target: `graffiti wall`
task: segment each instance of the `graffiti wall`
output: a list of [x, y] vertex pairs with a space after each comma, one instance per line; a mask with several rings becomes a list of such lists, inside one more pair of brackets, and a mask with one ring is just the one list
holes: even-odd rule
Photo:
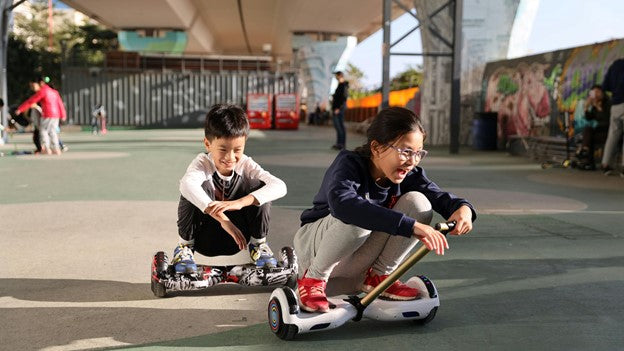
[[498, 116], [498, 138], [503, 141], [514, 135], [523, 137], [564, 135], [565, 127], [564, 121], [567, 111], [573, 126], [583, 124], [583, 107], [589, 91], [594, 84], [602, 84], [603, 78], [612, 62], [624, 56], [624, 39], [623, 39], [508, 60], [487, 63], [484, 73], [481, 103], [485, 112], [496, 112]]

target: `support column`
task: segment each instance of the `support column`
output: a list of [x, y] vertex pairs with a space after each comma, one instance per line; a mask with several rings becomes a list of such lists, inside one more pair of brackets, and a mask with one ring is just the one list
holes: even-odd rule
[[[458, 41], [455, 46], [449, 42], [453, 37], [454, 31], [453, 27], [454, 17], [452, 0], [449, 6], [438, 12], [450, 0], [413, 0], [421, 30], [423, 53], [450, 52], [453, 47], [457, 48], [453, 62], [449, 57], [439, 56], [425, 56], [423, 60], [424, 64], [424, 78], [421, 88], [421, 116], [428, 131], [428, 142], [434, 145], [450, 145], [453, 139], [452, 153], [459, 145], [469, 144], [473, 116], [480, 108], [478, 104], [481, 92], [483, 68], [488, 61], [505, 59], [510, 39], [510, 34], [521, 0], [502, 1], [496, 0], [455, 0], [459, 3], [463, 3], [459, 30], [455, 32]], [[454, 108], [452, 124], [449, 115], [451, 100], [451, 91], [460, 96], [459, 113]], [[522, 30], [530, 30], [531, 17], [523, 23]], [[533, 8], [540, 0], [522, 0], [530, 2]], [[451, 89], [452, 82], [456, 82], [459, 87], [455, 86]], [[460, 72], [458, 76], [456, 69]]]
[[[421, 117], [428, 134], [428, 143], [432, 145], [449, 145], [450, 139], [450, 125], [449, 110], [451, 98], [452, 58], [445, 56], [425, 56], [423, 60], [424, 65], [424, 78], [420, 88], [421, 94]], [[439, 40], [445, 38], [451, 39], [453, 35], [453, 27], [452, 4], [430, 18], [430, 15], [434, 13], [442, 6], [447, 3], [447, 0], [415, 0], [414, 5], [421, 30], [421, 37], [424, 53], [433, 53], [450, 52], [453, 47], [448, 45], [448, 40]]]
[[455, 0], [453, 8], [454, 10], [453, 33], [453, 57], [451, 91], [450, 122], [450, 154], [457, 154], [459, 151], [460, 111], [460, 86], [461, 64], [462, 29], [462, 24], [463, 0]]
[[382, 47], [382, 99], [381, 108], [389, 107], [390, 78], [390, 54], [391, 10], [391, 0], [383, 0], [382, 17], [383, 38]]
[[[318, 106], [329, 110], [329, 99], [333, 74], [334, 70], [344, 70], [346, 67], [346, 62], [356, 44], [356, 39], [353, 37], [333, 35], [329, 34], [325, 36], [337, 36], [336, 40], [315, 40], [313, 36], [305, 35], [293, 35], [292, 47], [295, 52], [294, 55], [299, 68], [302, 85], [307, 91], [307, 103], [308, 111], [313, 111]], [[323, 36], [323, 33], [313, 33], [317, 36]]]

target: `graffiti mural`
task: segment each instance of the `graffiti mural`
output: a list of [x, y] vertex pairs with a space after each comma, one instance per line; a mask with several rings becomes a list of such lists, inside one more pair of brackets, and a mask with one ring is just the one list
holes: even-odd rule
[[610, 65], [617, 59], [624, 56], [624, 40], [619, 40], [593, 45], [576, 48], [572, 50], [568, 59], [564, 65], [560, 79], [562, 83], [559, 87], [559, 92], [557, 103], [560, 110], [574, 113], [577, 107], [579, 102], [585, 100], [591, 87], [595, 84], [602, 84], [605, 75]]
[[524, 137], [550, 135], [564, 135], [564, 113], [568, 112], [577, 125], [583, 122], [583, 104], [591, 87], [595, 84], [601, 84], [608, 68], [617, 58], [624, 57], [624, 40], [614, 40], [612, 41], [514, 59], [488, 63], [484, 71], [482, 104], [485, 112], [496, 112], [498, 116], [498, 140], [506, 140], [511, 136]]

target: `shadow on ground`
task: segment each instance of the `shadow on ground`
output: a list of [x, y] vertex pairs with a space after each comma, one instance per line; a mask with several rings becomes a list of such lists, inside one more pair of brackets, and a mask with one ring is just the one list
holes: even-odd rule
[[[9, 296], [19, 300], [47, 302], [95, 302], [136, 301], [157, 299], [150, 289], [150, 283], [139, 284], [115, 281], [91, 280], [57, 279], [5, 279], [0, 279], [0, 297]], [[167, 292], [167, 297], [202, 296], [212, 296], [266, 293], [271, 292], [274, 287], [244, 287], [240, 285], [228, 283], [202, 290], [171, 292]]]
[[[350, 348], [426, 347], [430, 349], [459, 349], [468, 343], [475, 349], [483, 349], [495, 344], [497, 349], [512, 349], [514, 337], [527, 337], [534, 328], [553, 334], [553, 340], [533, 345], [531, 340], [525, 340], [522, 345], [542, 349], [551, 343], [555, 350], [570, 342], [574, 349], [586, 349], [599, 337], [602, 346], [611, 346], [616, 350], [623, 340], [619, 331], [624, 320], [624, 302], [608, 299], [624, 290], [624, 256], [590, 259], [478, 260], [455, 260], [427, 262], [418, 266], [418, 271], [426, 271], [431, 278], [440, 282], [441, 308], [435, 320], [424, 327], [410, 322], [385, 323], [376, 321], [351, 322], [338, 329], [299, 336], [288, 344], [289, 349], [344, 349], [346, 340]], [[210, 296], [270, 292], [270, 288], [246, 288], [231, 284], [201, 291], [182, 293], [174, 300], [179, 308], [153, 308], [158, 302], [141, 309], [134, 306], [104, 307], [91, 306], [68, 307], [4, 308], [3, 314], [6, 342], [26, 349], [68, 345], [74, 341], [103, 338], [114, 336], [116, 342], [150, 348], [173, 347], [206, 347], [262, 350], [285, 346], [284, 342], [272, 335], [266, 323], [265, 305], [252, 309], [233, 309], [229, 306], [221, 306], [219, 310], [192, 308], [196, 296]], [[147, 300], [154, 299], [148, 285], [121, 282], [37, 279], [1, 279], [0, 295], [31, 301], [85, 302]], [[46, 336], [52, 328], [57, 332], [53, 344]], [[457, 339], [453, 336], [456, 330], [461, 330]], [[23, 334], [29, 335], [27, 340], [20, 339]], [[496, 333], [488, 332], [495, 325]], [[219, 332], [223, 327], [231, 330]]]

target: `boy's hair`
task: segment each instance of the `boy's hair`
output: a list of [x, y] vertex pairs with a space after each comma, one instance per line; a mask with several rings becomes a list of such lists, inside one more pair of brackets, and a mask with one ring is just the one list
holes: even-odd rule
[[206, 116], [205, 125], [205, 136], [208, 140], [212, 140], [219, 138], [247, 137], [249, 133], [249, 124], [244, 110], [238, 106], [226, 104], [216, 104], [211, 107]]
[[367, 143], [355, 149], [356, 152], [364, 156], [371, 157], [371, 151], [370, 149], [372, 141], [376, 141], [382, 145], [391, 144], [404, 135], [408, 133], [417, 131], [423, 134], [423, 141], [427, 136], [419, 116], [412, 111], [408, 109], [400, 107], [390, 107], [381, 110], [373, 120], [367, 131]]

